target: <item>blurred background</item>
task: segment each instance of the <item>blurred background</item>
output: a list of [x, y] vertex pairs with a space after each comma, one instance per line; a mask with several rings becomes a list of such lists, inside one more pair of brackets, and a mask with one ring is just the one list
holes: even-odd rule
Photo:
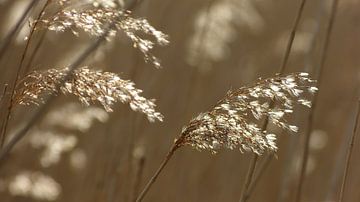
[[[265, 78], [275, 75], [279, 70], [293, 23], [301, 0], [184, 0], [180, 1], [144, 0], [136, 6], [133, 14], [147, 19], [153, 26], [169, 35], [170, 45], [156, 49], [154, 54], [161, 60], [163, 68], [157, 69], [143, 60], [143, 56], [126, 37], [121, 35], [100, 46], [82, 65], [118, 73], [122, 78], [134, 81], [146, 98], [156, 98], [157, 108], [165, 117], [163, 122], [149, 123], [144, 115], [133, 111], [125, 104], [116, 104], [112, 113], [108, 113], [99, 105], [85, 107], [73, 96], [58, 96], [52, 106], [14, 149], [0, 168], [0, 202], [60, 201], [64, 202], [91, 201], [132, 201], [155, 171], [185, 124], [200, 112], [208, 110], [231, 89], [255, 82], [260, 77]], [[305, 202], [325, 202], [337, 201], [345, 164], [345, 157], [354, 125], [359, 96], [360, 68], [360, 2], [356, 0], [340, 0], [323, 71], [319, 76], [320, 59], [333, 0], [313, 0], [306, 3], [285, 72], [309, 72], [313, 79], [321, 78], [309, 148], [309, 156], [302, 197]], [[214, 155], [208, 152], [199, 152], [190, 147], [184, 147], [177, 151], [146, 197], [143, 201], [238, 201], [252, 154], [226, 150]], [[270, 130], [279, 133], [277, 158], [272, 160], [248, 201], [294, 201], [300, 170], [300, 162], [308, 120], [309, 109], [299, 106], [289, 120], [300, 128], [298, 133], [290, 134], [270, 125]], [[94, 38], [81, 31], [78, 38], [68, 31], [55, 33], [48, 30], [29, 70], [60, 68], [69, 65]], [[30, 30], [28, 22], [14, 38], [1, 62], [0, 87], [2, 92], [6, 83], [10, 83], [15, 76], [14, 70], [18, 65]], [[19, 18], [30, 1], [26, 0], [0, 0], [0, 39], [4, 37]], [[360, 185], [360, 136], [355, 142], [344, 201], [360, 201], [358, 189]], [[10, 119], [7, 139], [29, 120], [29, 116], [36, 110], [38, 106], [17, 106]], [[34, 41], [40, 41], [44, 32], [40, 30], [34, 33]], [[37, 16], [41, 5], [31, 12], [30, 23]], [[36, 48], [30, 45], [30, 52]]]

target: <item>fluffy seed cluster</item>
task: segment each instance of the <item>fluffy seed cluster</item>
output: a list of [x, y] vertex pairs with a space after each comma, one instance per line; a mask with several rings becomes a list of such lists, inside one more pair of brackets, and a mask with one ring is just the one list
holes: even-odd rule
[[[132, 110], [141, 112], [147, 115], [148, 120], [152, 122], [156, 120], [163, 121], [163, 116], [155, 110], [156, 105], [155, 100], [147, 99], [141, 96], [141, 90], [134, 87], [135, 84], [131, 81], [122, 79], [115, 73], [91, 70], [86, 67], [82, 67], [70, 73], [70, 77], [60, 89], [61, 93], [66, 94], [72, 94], [78, 97], [81, 102], [86, 105], [90, 105], [91, 103], [98, 102], [104, 107], [106, 111], [111, 112], [112, 110], [112, 105], [116, 102], [129, 103]], [[62, 81], [69, 72], [68, 67], [63, 69], [50, 69], [43, 72], [32, 72], [23, 79], [20, 86], [17, 86], [14, 100], [15, 104], [27, 105], [32, 104], [38, 104], [43, 101], [42, 98], [45, 94], [54, 93], [58, 93], [57, 86], [61, 85]]]
[[[133, 46], [143, 53], [145, 61], [151, 63], [156, 67], [161, 67], [159, 59], [152, 54], [151, 50], [157, 45], [163, 46], [169, 44], [168, 36], [154, 28], [146, 19], [131, 17], [130, 12], [125, 12], [110, 6], [98, 6], [93, 1], [90, 8], [83, 9], [84, 5], [79, 8], [65, 8], [61, 10], [54, 15], [45, 19], [39, 20], [39, 28], [44, 28], [52, 31], [63, 32], [66, 30], [71, 30], [73, 34], [77, 36], [79, 35], [78, 31], [81, 30], [93, 36], [100, 36], [106, 33], [109, 25], [114, 24], [114, 28], [110, 30], [108, 38], [109, 39], [117, 34], [120, 29], [127, 37], [131, 39]], [[143, 37], [145, 34], [146, 38]]]
[[[307, 73], [295, 73], [285, 76], [276, 76], [272, 78], [261, 80], [251, 86], [243, 87], [234, 91], [229, 91], [225, 97], [221, 100], [208, 112], [202, 113], [192, 120], [187, 126], [183, 128], [182, 133], [177, 142], [178, 146], [189, 145], [200, 150], [208, 150], [215, 153], [222, 148], [234, 149], [238, 148], [242, 151], [251, 151], [260, 155], [266, 151], [277, 152], [276, 139], [276, 135], [263, 130], [255, 123], [251, 119], [260, 121], [268, 117], [269, 121], [281, 128], [294, 132], [299, 131], [296, 126], [288, 124], [285, 118], [285, 114], [291, 114], [296, 103], [309, 107], [311, 107], [311, 102], [303, 98], [305, 93], [312, 94], [318, 89], [314, 85], [315, 81], [311, 80]], [[275, 107], [271, 106], [273, 101], [277, 101]]]

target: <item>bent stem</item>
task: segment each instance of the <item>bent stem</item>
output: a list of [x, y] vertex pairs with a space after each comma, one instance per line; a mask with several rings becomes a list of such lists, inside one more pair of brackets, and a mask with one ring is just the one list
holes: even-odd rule
[[[292, 27], [285, 51], [285, 53], [280, 67], [279, 72], [280, 75], [284, 74], [285, 69], [287, 65], [288, 61], [292, 48], [295, 37], [304, 9], [306, 1], [307, 0], [301, 0], [301, 2], [295, 18], [294, 23]], [[252, 191], [256, 186], [259, 179], [257, 178], [256, 178], [254, 183], [251, 183], [254, 176], [254, 172], [256, 167], [257, 159], [258, 161], [258, 156], [255, 154], [250, 165], [249, 164], [249, 168], [245, 184], [240, 197], [240, 202], [246, 202], [249, 197], [250, 197]], [[264, 132], [265, 129], [266, 130], [268, 123], [268, 117], [266, 117], [265, 121], [262, 128]], [[275, 103], [274, 104], [274, 100], [271, 104], [271, 108], [273, 108]], [[272, 158], [268, 157], [267, 162], [268, 160], [268, 164]], [[268, 167], [266, 166], [262, 167], [260, 168], [262, 169], [266, 169]], [[263, 170], [260, 170], [259, 174], [263, 172]], [[261, 174], [259, 177], [262, 176]], [[249, 186], [252, 185], [252, 187]]]
[[249, 166], [248, 171], [245, 182], [244, 186], [242, 190], [241, 197], [239, 201], [240, 202], [246, 202], [250, 195], [249, 194], [249, 190], [248, 192], [251, 183], [254, 176], [255, 171], [258, 160], [258, 156], [259, 155], [255, 154], [254, 155]]
[[346, 157], [346, 162], [345, 166], [344, 173], [341, 186], [339, 198], [339, 202], [342, 202], [344, 197], [344, 192], [346, 183], [348, 176], [348, 171], [352, 154], [354, 144], [355, 140], [355, 136], [357, 132], [358, 125], [360, 113], [360, 99], [358, 102], [358, 111], [356, 117], [354, 126], [353, 131], [349, 145]]
[[15, 88], [19, 80], [20, 75], [21, 77], [21, 72], [23, 65], [26, 56], [35, 31], [38, 22], [43, 15], [45, 11], [45, 10], [51, 1], [47, 0], [46, 2], [39, 13], [39, 14], [33, 26], [32, 27], [25, 46], [24, 50], [21, 57], [20, 63], [16, 71], [15, 77], [13, 82], [11, 86], [10, 87], [10, 99], [8, 104], [4, 122], [3, 127], [1, 131], [1, 135], [0, 146], [2, 148], [4, 144], [6, 137], [7, 129], [12, 110], [14, 104], [13, 102], [14, 100]]
[[[250, 196], [250, 191], [249, 193], [250, 186], [252, 183], [258, 159], [258, 155], [256, 154], [254, 154], [254, 155], [248, 169], [248, 171], [244, 185], [244, 186], [241, 193], [239, 202], [246, 202]], [[270, 117], [266, 116], [263, 124], [261, 129], [262, 131], [266, 131], [269, 122], [269, 118]], [[272, 102], [270, 104], [270, 108], [274, 108], [275, 102], [273, 99]], [[281, 73], [282, 75], [282, 72]]]
[[[309, 146], [311, 134], [314, 124], [314, 115], [317, 104], [318, 97], [319, 91], [313, 97], [311, 110], [308, 117], [308, 122], [309, 124], [305, 136], [305, 142], [301, 162], [301, 168], [297, 186], [295, 202], [300, 202], [303, 189], [303, 186], [305, 178], [305, 174], [308, 161], [309, 151]], [[326, 31], [325, 40], [322, 50], [320, 59], [321, 59], [319, 67], [317, 87], [319, 89], [321, 83], [323, 70], [325, 65], [325, 63], [328, 57], [328, 51], [330, 43], [331, 36], [333, 31], [333, 27], [337, 11], [339, 0], [334, 0], [332, 4], [330, 16]]]
[[14, 26], [8, 33], [0, 43], [0, 60], [1, 60], [5, 53], [12, 39], [16, 34], [20, 27], [22, 27], [24, 23], [26, 18], [29, 14], [31, 11], [33, 7], [35, 7], [38, 2], [37, 0], [33, 0], [27, 7], [23, 13], [20, 18]]
[[256, 175], [255, 174], [251, 184], [250, 185], [247, 193], [246, 196], [249, 197], [253, 192], [256, 187], [256, 186], [261, 178], [265, 172], [264, 172], [268, 167], [270, 164], [270, 163], [274, 156], [274, 154], [268, 154], [268, 155], [264, 161], [260, 166]]
[[151, 187], [158, 177], [161, 172], [167, 164], [169, 160], [170, 160], [174, 153], [180, 146], [180, 141], [178, 141], [182, 138], [179, 138], [173, 145], [170, 150], [167, 154], [163, 161], [160, 165], [156, 172], [155, 173], [151, 178], [137, 198], [136, 201], [137, 202], [141, 202], [142, 200], [145, 196]]

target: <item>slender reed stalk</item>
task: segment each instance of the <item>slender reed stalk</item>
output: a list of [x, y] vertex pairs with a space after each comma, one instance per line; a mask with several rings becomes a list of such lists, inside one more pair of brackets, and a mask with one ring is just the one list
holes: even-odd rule
[[253, 180], [252, 180], [254, 176], [255, 170], [258, 162], [258, 158], [259, 158], [257, 154], [254, 154], [252, 159], [249, 165], [248, 172], [246, 176], [246, 178], [243, 187], [240, 200], [238, 201], [241, 202], [246, 202], [250, 195], [248, 194], [250, 193], [249, 190], [250, 185]]
[[37, 55], [39, 52], [40, 48], [44, 41], [46, 37], [47, 30], [45, 30], [41, 35], [39, 39], [39, 40], [34, 48], [35, 49], [31, 52], [28, 60], [29, 60], [27, 64], [23, 69], [23, 73], [26, 74], [28, 72], [29, 72], [31, 66], [33, 62], [37, 56]]
[[12, 107], [13, 109], [14, 99], [15, 87], [18, 82], [19, 79], [21, 74], [21, 70], [23, 65], [23, 63], [27, 54], [30, 43], [38, 22], [43, 15], [46, 8], [52, 0], [47, 0], [46, 2], [39, 13], [39, 14], [33, 26], [32, 27], [29, 35], [23, 52], [21, 57], [19, 66], [16, 70], [15, 77], [13, 82], [10, 86], [10, 99], [8, 103], [7, 108], [6, 114], [3, 127], [1, 133], [0, 149], [1, 147], [2, 149], [5, 139], [6, 139], [6, 135], [8, 124], [11, 115]]
[[302, 17], [305, 5], [307, 0], [302, 0], [298, 9], [297, 13], [293, 26], [291, 30], [290, 37], [289, 37], [286, 49], [281, 66], [279, 72], [281, 74], [283, 74], [287, 65], [290, 54], [296, 34], [300, 21]]
[[342, 202], [344, 197], [344, 191], [346, 187], [346, 184], [348, 176], [348, 172], [353, 151], [354, 141], [355, 143], [355, 138], [357, 131], [360, 114], [360, 100], [358, 100], [358, 108], [354, 126], [353, 131], [353, 135], [352, 133], [351, 139], [349, 143], [348, 149], [346, 157], [346, 161], [345, 166], [344, 173], [341, 186], [339, 197], [339, 202]]
[[268, 154], [263, 161], [263, 162], [260, 166], [257, 173], [255, 174], [252, 182], [249, 187], [247, 195], [250, 196], [253, 192], [255, 189], [258, 182], [261, 178], [265, 172], [264, 172], [268, 167], [269, 166], [271, 161], [273, 158], [273, 154]]
[[[316, 93], [312, 99], [313, 104], [310, 111], [308, 118], [308, 124], [309, 122], [305, 136], [305, 140], [303, 152], [301, 162], [301, 166], [299, 178], [297, 186], [296, 195], [296, 202], [300, 202], [301, 200], [302, 190], [305, 177], [305, 175], [307, 164], [308, 157], [309, 153], [309, 149], [310, 135], [313, 129], [314, 121], [314, 115], [316, 107], [318, 97], [318, 93]], [[331, 36], [333, 31], [333, 26], [337, 12], [338, 4], [339, 0], [334, 0], [332, 4], [330, 16], [328, 25], [326, 31], [325, 41], [323, 46], [321, 55], [321, 59], [318, 72], [318, 79], [317, 87], [321, 86], [322, 74], [328, 55], [328, 51], [330, 43]]]
[[[250, 196], [251, 192], [249, 190], [253, 180], [257, 163], [259, 158], [257, 154], [255, 153], [253, 156], [248, 168], [248, 172], [245, 180], [239, 202], [243, 202], [247, 201]], [[265, 120], [262, 126], [262, 131], [266, 131], [269, 122], [269, 118], [270, 117], [266, 116]], [[270, 108], [272, 109], [274, 106], [274, 101], [272, 101], [271, 104]]]
[[32, 0], [29, 4], [20, 18], [15, 25], [4, 38], [1, 42], [0, 45], [0, 60], [1, 60], [9, 45], [11, 41], [12, 37], [14, 37], [19, 28], [23, 26], [21, 25], [24, 25], [26, 19], [33, 7], [37, 6], [35, 5], [40, 1], [36, 0]]
[[158, 169], [148, 182], [145, 187], [139, 195], [136, 200], [136, 202], [140, 202], [145, 196], [151, 187], [158, 177], [161, 172], [167, 164], [169, 160], [170, 160], [174, 153], [180, 146], [180, 141], [179, 144], [177, 142], [179, 141], [176, 141], [166, 156], [163, 161], [160, 165]]
[[[336, 157], [335, 158], [330, 181], [328, 189], [325, 196], [323, 197], [328, 201], [334, 201], [338, 198], [339, 194], [339, 185], [341, 185], [343, 179], [344, 173], [344, 158], [346, 161], [346, 158], [348, 150], [349, 143], [351, 140], [354, 124], [353, 125], [354, 117], [349, 117], [349, 120], [344, 121], [347, 123], [347, 124], [345, 133], [348, 134], [347, 137], [342, 139], [340, 144], [339, 149], [336, 153]], [[358, 94], [359, 90], [359, 85], [354, 91], [354, 99], [359, 98]]]
[[[47, 0], [39, 13], [31, 29], [28, 38], [27, 36], [27, 41], [22, 55], [21, 58], [19, 67], [18, 68], [19, 70], [20, 72], [22, 67], [25, 60], [26, 55], [27, 55], [30, 44], [33, 38], [33, 35], [41, 18], [45, 13], [45, 11], [48, 6], [51, 2], [51, 0]], [[18, 73], [20, 73], [21, 76], [21, 72]], [[25, 73], [24, 71], [23, 73]], [[18, 77], [17, 79], [19, 79]]]
[[[279, 71], [278, 71], [280, 75], [284, 74], [289, 58], [293, 44], [299, 24], [301, 17], [302, 17], [306, 0], [302, 0], [301, 2], [292, 28], [290, 34], [287, 44], [282, 62]], [[244, 183], [244, 187], [239, 201], [244, 202], [246, 202], [249, 197], [250, 197], [251, 193], [248, 189], [249, 189], [250, 184], [253, 184], [252, 189], [254, 189], [258, 181], [259, 180], [255, 180], [255, 183], [251, 183], [253, 177], [254, 171], [250, 171], [256, 168], [255, 164], [257, 163], [258, 158], [256, 154], [254, 154], [251, 162], [248, 169], [249, 170], [247, 175], [246, 180]], [[268, 118], [266, 118], [266, 120], [263, 125], [262, 130], [266, 130], [268, 123]], [[267, 158], [272, 158], [272, 156], [268, 156]], [[272, 106], [274, 105], [273, 101], [272, 103], [271, 102]], [[267, 166], [263, 167], [260, 168], [267, 168]], [[262, 173], [261, 169], [259, 172]], [[263, 175], [258, 175], [261, 176]]]

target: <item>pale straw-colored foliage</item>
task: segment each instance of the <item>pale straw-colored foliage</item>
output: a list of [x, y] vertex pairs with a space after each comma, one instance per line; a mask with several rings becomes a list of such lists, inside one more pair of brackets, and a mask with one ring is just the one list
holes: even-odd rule
[[[107, 39], [109, 40], [121, 31], [132, 41], [133, 47], [138, 49], [143, 53], [145, 61], [151, 63], [156, 67], [161, 67], [159, 59], [151, 53], [152, 49], [157, 45], [164, 46], [169, 43], [167, 35], [153, 27], [146, 19], [132, 17], [131, 12], [122, 10], [111, 4], [107, 1], [92, 1], [85, 5], [82, 4], [78, 6], [66, 7], [61, 9], [53, 15], [52, 15], [40, 20], [37, 29], [46, 29], [58, 32], [63, 32], [66, 30], [70, 30], [74, 35], [79, 36], [79, 30], [83, 31], [93, 36], [100, 36], [108, 32], [108, 36]], [[70, 2], [66, 1], [60, 3], [63, 5]]]
[[[106, 111], [111, 112], [113, 104], [116, 102], [128, 103], [132, 110], [142, 112], [147, 116], [148, 120], [152, 122], [156, 120], [163, 121], [163, 116], [155, 110], [156, 105], [155, 105], [154, 100], [145, 98], [140, 95], [142, 90], [135, 88], [135, 84], [131, 81], [122, 79], [115, 73], [89, 69], [86, 67], [82, 67], [72, 72], [67, 69], [69, 68], [59, 69], [51, 69], [41, 72], [35, 71], [26, 76], [17, 87], [14, 100], [15, 104], [29, 105], [30, 104], [39, 104], [42, 100], [44, 95], [54, 93], [72, 94], [78, 97], [81, 102], [86, 105], [96, 102], [100, 103], [104, 107]], [[65, 81], [64, 85], [60, 89], [59, 93], [56, 87], [61, 85], [63, 80], [67, 74], [70, 74], [70, 80]]]
[[[261, 154], [266, 151], [277, 152], [276, 139], [276, 135], [262, 130], [255, 121], [260, 122], [268, 117], [269, 121], [281, 128], [294, 132], [298, 131], [297, 127], [289, 124], [285, 118], [285, 115], [292, 114], [295, 103], [310, 107], [312, 103], [304, 98], [306, 93], [310, 94], [314, 93], [317, 89], [314, 85], [314, 81], [309, 78], [307, 73], [295, 73], [285, 76], [277, 76], [268, 79], [260, 80], [253, 85], [244, 87], [231, 91], [210, 110], [197, 116], [182, 130], [182, 134], [177, 141], [178, 146], [185, 145], [189, 145], [200, 150], [208, 150], [215, 153], [222, 148], [233, 149], [237, 148], [241, 151], [251, 151], [257, 154]], [[272, 107], [272, 101], [276, 101], [276, 105]], [[251, 118], [255, 119], [253, 122]]]

